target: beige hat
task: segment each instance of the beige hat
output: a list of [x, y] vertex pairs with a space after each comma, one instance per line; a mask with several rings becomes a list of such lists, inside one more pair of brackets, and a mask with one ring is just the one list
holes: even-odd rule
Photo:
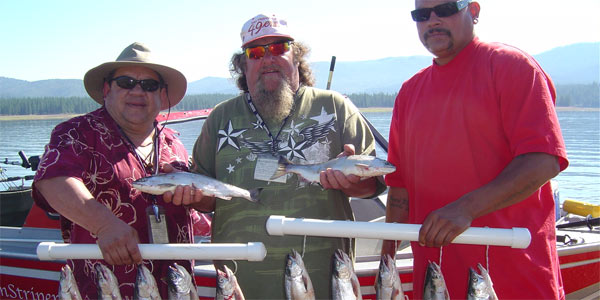
[[258, 14], [258, 15], [249, 20], [244, 24], [240, 35], [242, 40], [242, 48], [249, 43], [263, 37], [276, 36], [288, 38], [294, 40], [288, 28], [287, 20], [280, 18], [273, 14]]
[[146, 67], [153, 70], [159, 74], [167, 85], [168, 96], [170, 103], [162, 103], [161, 110], [167, 109], [174, 106], [181, 101], [185, 94], [187, 87], [187, 81], [184, 75], [177, 70], [163, 65], [157, 64], [152, 62], [150, 49], [143, 44], [135, 42], [124, 49], [114, 62], [107, 62], [89, 70], [84, 77], [84, 85], [87, 92], [95, 101], [102, 105], [104, 103], [103, 94], [103, 84], [110, 72], [125, 66], [139, 66]]

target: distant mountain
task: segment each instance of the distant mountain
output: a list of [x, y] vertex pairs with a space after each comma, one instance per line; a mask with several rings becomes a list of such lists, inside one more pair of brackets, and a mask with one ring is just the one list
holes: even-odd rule
[[226, 94], [237, 94], [238, 90], [235, 84], [232, 79], [223, 78], [217, 77], [206, 77], [202, 79], [188, 83], [188, 87], [186, 93], [187, 95], [202, 94], [211, 94], [215, 93]]
[[[429, 56], [411, 56], [409, 57], [392, 57], [375, 60], [363, 61], [337, 61], [332, 80], [331, 89], [344, 93], [397, 93], [402, 83], [419, 70], [431, 64], [433, 58]], [[600, 42], [574, 44], [553, 49], [534, 56], [547, 73], [551, 76], [556, 84], [587, 84], [600, 81]], [[73, 79], [52, 79], [31, 82], [4, 77], [0, 77], [0, 98], [31, 97], [54, 97], [87, 96], [81, 80]], [[200, 80], [189, 82], [187, 95], [215, 93], [238, 94], [238, 89], [231, 78], [207, 77]], [[314, 62], [312, 65], [317, 87], [325, 89], [329, 73], [330, 62]]]
[[595, 82], [600, 82], [600, 43], [580, 43], [567, 46], [559, 47], [535, 56], [535, 58], [548, 74], [549, 74], [556, 84], [585, 84]]
[[33, 98], [38, 97], [70, 97], [74, 96], [79, 97], [83, 97], [88, 96], [83, 85], [82, 80], [76, 79], [52, 79], [29, 82], [29, 81], [0, 77], [0, 98], [12, 98], [29, 97]]
[[[392, 57], [375, 60], [350, 62], [336, 61], [331, 83], [331, 89], [344, 93], [375, 93], [379, 92], [390, 93], [397, 93], [402, 83], [423, 68], [431, 64], [433, 57], [425, 56], [411, 56], [409, 57]], [[329, 76], [330, 62], [317, 62], [312, 64], [313, 70], [316, 80], [315, 86], [321, 88], [326, 88]]]

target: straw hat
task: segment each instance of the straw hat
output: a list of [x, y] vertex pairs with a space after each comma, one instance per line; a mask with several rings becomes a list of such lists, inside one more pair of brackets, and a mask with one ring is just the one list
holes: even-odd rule
[[165, 101], [161, 106], [161, 110], [167, 109], [174, 106], [181, 101], [185, 94], [187, 87], [187, 81], [184, 75], [177, 70], [163, 65], [152, 62], [150, 49], [143, 44], [135, 42], [124, 49], [115, 61], [104, 63], [96, 67], [89, 70], [84, 77], [84, 85], [87, 92], [95, 101], [102, 105], [104, 103], [103, 94], [103, 84], [109, 73], [121, 67], [130, 66], [139, 66], [146, 67], [153, 70], [159, 74], [168, 86], [168, 97], [170, 101], [170, 105]]

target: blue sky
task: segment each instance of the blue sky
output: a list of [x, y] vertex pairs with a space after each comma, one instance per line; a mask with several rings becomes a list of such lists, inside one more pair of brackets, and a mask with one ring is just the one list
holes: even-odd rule
[[[101, 1], [69, 0], [0, 0], [0, 76], [31, 81], [56, 78], [67, 79], [81, 79], [87, 70], [101, 63], [115, 59], [124, 47], [135, 41], [143, 42], [151, 48], [158, 60], [182, 71], [191, 82], [209, 76], [228, 77], [229, 58], [240, 46], [239, 33], [244, 22], [259, 13], [274, 13], [288, 19], [290, 26], [296, 33], [296, 39], [306, 42], [312, 49], [310, 61], [329, 61], [333, 54], [340, 61], [369, 60], [396, 56], [429, 55], [418, 39], [414, 23], [409, 16], [414, 4], [413, 0], [381, 0], [363, 1], [349, 0], [259, 1], [200, 1], [109, 0]], [[600, 0], [479, 0], [482, 8], [476, 32], [483, 40], [504, 42], [518, 47], [534, 55], [557, 47], [574, 43], [600, 41]]]

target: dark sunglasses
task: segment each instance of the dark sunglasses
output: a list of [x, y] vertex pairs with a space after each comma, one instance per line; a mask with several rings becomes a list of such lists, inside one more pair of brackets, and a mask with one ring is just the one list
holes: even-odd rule
[[120, 76], [109, 80], [109, 84], [114, 80], [118, 86], [124, 89], [133, 89], [139, 83], [143, 91], [149, 92], [153, 92], [159, 89], [163, 85], [159, 81], [152, 79], [147, 79], [137, 80], [131, 77], [127, 76]]
[[468, 6], [470, 0], [460, 0], [460, 1], [444, 3], [430, 8], [422, 8], [411, 11], [412, 19], [416, 22], [420, 22], [429, 21], [432, 10], [439, 17], [448, 17], [453, 15], [457, 13], [464, 8]]
[[252, 47], [245, 48], [244, 51], [247, 58], [254, 59], [260, 59], [266, 55], [267, 50], [274, 56], [279, 56], [289, 51], [293, 42], [291, 41], [282, 41], [284, 42], [279, 42], [263, 45]]

